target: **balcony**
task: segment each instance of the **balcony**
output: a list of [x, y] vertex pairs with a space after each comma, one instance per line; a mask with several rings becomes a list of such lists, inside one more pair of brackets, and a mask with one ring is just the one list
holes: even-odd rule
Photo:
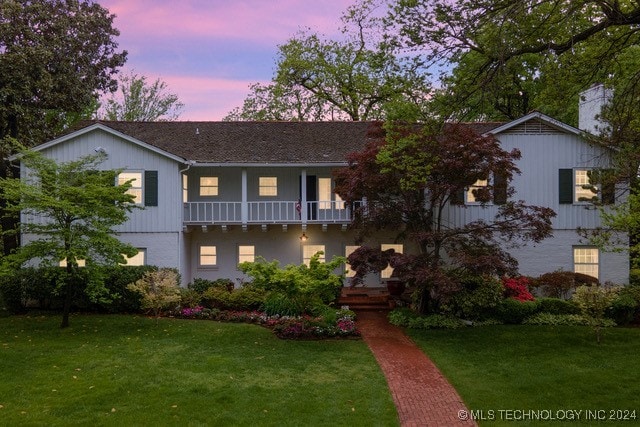
[[[243, 202], [235, 201], [233, 202], [192, 202], [184, 203], [183, 221], [185, 225], [228, 224], [305, 224], [312, 223], [327, 224], [331, 223], [344, 224], [351, 222], [351, 209], [342, 201], [308, 201], [301, 203], [297, 201], [253, 201]], [[360, 206], [362, 202], [356, 202], [355, 207]]]

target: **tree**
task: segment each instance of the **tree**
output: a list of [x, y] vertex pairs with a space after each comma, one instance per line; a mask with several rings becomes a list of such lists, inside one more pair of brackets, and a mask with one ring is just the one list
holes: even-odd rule
[[112, 77], [126, 60], [126, 51], [118, 52], [114, 38], [120, 34], [113, 26], [114, 16], [92, 0], [4, 0], [0, 5], [0, 140], [9, 137], [19, 139], [24, 145], [33, 146], [50, 138], [73, 119], [74, 115], [87, 110], [97, 97], [97, 93], [116, 90], [116, 82]]
[[[129, 212], [136, 208], [133, 202], [133, 196], [127, 192], [131, 184], [115, 185], [118, 171], [97, 169], [107, 154], [100, 153], [64, 163], [59, 163], [34, 151], [23, 151], [20, 159], [26, 174], [25, 179], [0, 178], [0, 188], [8, 203], [6, 210], [10, 214], [22, 213], [24, 219], [17, 230], [5, 230], [5, 232], [22, 232], [26, 242], [5, 260], [10, 268], [19, 268], [29, 261], [38, 262], [42, 265], [58, 265], [63, 259], [66, 263], [66, 278], [59, 286], [59, 291], [64, 297], [62, 327], [69, 326], [69, 316], [73, 295], [77, 291], [83, 291], [95, 298], [104, 290], [94, 267], [98, 265], [125, 263], [124, 255], [132, 256], [138, 251], [130, 245], [122, 243], [116, 238], [114, 227], [126, 221]], [[87, 267], [79, 267], [82, 259]]]
[[177, 95], [167, 92], [167, 84], [159, 79], [149, 85], [145, 76], [132, 73], [120, 79], [120, 87], [121, 97], [112, 96], [108, 101], [103, 115], [106, 120], [134, 121], [169, 121], [177, 119], [184, 104], [180, 102]]
[[545, 0], [536, 2], [511, 0], [449, 1], [399, 0], [394, 2], [387, 20], [388, 37], [397, 43], [421, 54], [427, 64], [441, 67], [444, 71], [440, 113], [466, 119], [488, 118], [511, 119], [536, 109], [571, 124], [577, 124], [577, 102], [579, 92], [607, 78], [614, 70], [618, 56], [631, 46], [637, 45], [639, 40], [640, 7], [634, 2], [613, 2], [594, 0]]
[[298, 120], [372, 120], [386, 118], [388, 109], [398, 104], [421, 106], [429, 95], [431, 89], [421, 61], [414, 57], [402, 57], [397, 54], [394, 45], [386, 43], [376, 35], [378, 21], [370, 16], [370, 11], [363, 8], [349, 8], [343, 16], [343, 40], [331, 40], [311, 31], [302, 31], [280, 46], [276, 66], [276, 72], [269, 86], [254, 85], [242, 108], [234, 110], [229, 117], [252, 120], [269, 119], [274, 117]]
[[270, 83], [266, 85], [256, 83], [249, 86], [250, 93], [244, 101], [242, 106], [234, 109], [222, 119], [226, 121], [248, 121], [252, 120], [261, 121], [319, 121], [334, 116], [334, 112], [322, 101], [311, 95], [304, 89], [287, 87], [276, 83]]
[[[421, 312], [427, 310], [430, 302], [435, 303], [451, 294], [459, 286], [448, 271], [454, 267], [475, 274], [514, 274], [518, 263], [503, 249], [517, 247], [528, 241], [538, 242], [551, 234], [551, 218], [556, 215], [550, 208], [528, 206], [522, 201], [508, 201], [515, 191], [508, 184], [519, 171], [514, 162], [521, 157], [519, 151], [507, 152], [501, 149], [499, 142], [492, 136], [480, 136], [466, 125], [429, 123], [422, 126], [397, 124], [379, 125], [370, 130], [370, 140], [363, 151], [349, 155], [349, 167], [336, 171], [336, 193], [349, 202], [366, 199], [366, 205], [354, 211], [355, 218], [352, 226], [359, 230], [362, 237], [375, 230], [395, 231], [397, 240], [413, 242], [419, 249], [418, 255], [394, 254], [391, 263], [399, 277], [413, 284], [419, 291]], [[464, 201], [462, 193], [469, 189], [484, 209], [491, 200], [499, 207], [493, 221], [477, 220], [455, 227], [445, 220], [446, 211], [450, 206]], [[375, 259], [367, 247], [349, 257], [350, 267], [357, 271], [360, 254], [366, 259]], [[488, 180], [487, 185], [474, 187], [478, 180]]]

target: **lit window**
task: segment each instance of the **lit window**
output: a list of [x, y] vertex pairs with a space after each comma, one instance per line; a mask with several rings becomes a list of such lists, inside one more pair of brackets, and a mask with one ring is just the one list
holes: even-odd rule
[[118, 185], [122, 185], [130, 181], [131, 187], [127, 190], [127, 194], [130, 194], [134, 196], [134, 204], [142, 204], [143, 200], [143, 195], [142, 188], [143, 184], [141, 172], [123, 172], [118, 175]]
[[[578, 202], [589, 201], [593, 200], [596, 195], [596, 193], [590, 189], [592, 188], [597, 191], [597, 187], [595, 186], [591, 187], [589, 175], [589, 170], [575, 170], [574, 181], [574, 202]], [[589, 186], [588, 188], [584, 188], [585, 186]]]
[[188, 201], [188, 176], [183, 174], [182, 177], [182, 191], [183, 203], [187, 203]]
[[[86, 261], [83, 259], [78, 259], [76, 260], [78, 267], [85, 267], [86, 265]], [[67, 267], [67, 262], [66, 258], [59, 262], [59, 266], [62, 267]]]
[[132, 266], [139, 266], [146, 265], [146, 251], [147, 250], [138, 248], [138, 250], [137, 254], [133, 255], [134, 256], [129, 257], [125, 255], [125, 265]]
[[240, 245], [238, 248], [238, 255], [239, 263], [246, 262], [254, 262], [255, 260], [255, 246], [251, 245]]
[[[382, 244], [381, 246], [381, 250], [384, 251], [391, 249], [394, 249], [396, 253], [400, 253], [399, 254], [403, 253], [403, 245], [401, 244]], [[393, 268], [391, 266], [387, 266], [384, 270], [381, 271], [381, 278], [385, 279], [391, 277], [393, 272]]]
[[217, 253], [216, 246], [200, 246], [200, 266], [217, 266]]
[[[345, 257], [347, 257], [360, 247], [360, 246], [351, 245], [347, 245], [346, 247], [345, 245]], [[355, 271], [351, 269], [349, 263], [346, 263], [346, 277], [354, 277], [355, 275]]]
[[200, 177], [200, 188], [199, 192], [200, 196], [218, 196], [218, 177]]
[[466, 193], [466, 199], [467, 203], [478, 203], [478, 201], [475, 195], [474, 196], [474, 191], [480, 190], [488, 186], [488, 180], [486, 179], [481, 179], [476, 181], [473, 185], [469, 187]]
[[341, 210], [345, 209], [345, 203], [341, 197], [336, 193], [334, 193], [335, 201], [335, 209], [337, 209]]
[[277, 177], [259, 177], [259, 196], [277, 196]]
[[303, 245], [303, 261], [308, 267], [310, 264], [310, 260], [312, 256], [319, 252], [322, 252], [318, 259], [321, 262], [325, 262], [325, 245]]
[[581, 247], [573, 247], [574, 265], [574, 272], [588, 275], [598, 279], [599, 277], [599, 251], [597, 248]]
[[331, 209], [331, 178], [318, 178], [318, 189], [319, 209]]

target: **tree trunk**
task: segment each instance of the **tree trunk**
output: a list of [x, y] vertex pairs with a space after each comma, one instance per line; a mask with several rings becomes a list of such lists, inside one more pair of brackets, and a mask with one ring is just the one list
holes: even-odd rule
[[65, 290], [66, 290], [64, 299], [63, 308], [61, 328], [67, 328], [69, 325], [69, 317], [72, 299], [72, 290], [70, 284], [67, 283], [65, 286]]

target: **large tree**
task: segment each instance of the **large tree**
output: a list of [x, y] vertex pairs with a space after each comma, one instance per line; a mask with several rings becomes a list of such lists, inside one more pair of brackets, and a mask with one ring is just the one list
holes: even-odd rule
[[[63, 259], [66, 263], [66, 278], [59, 286], [59, 291], [64, 297], [62, 327], [69, 326], [69, 313], [74, 292], [90, 291], [92, 297], [98, 295], [102, 284], [92, 268], [98, 265], [124, 263], [124, 254], [132, 257], [138, 250], [116, 239], [114, 227], [126, 221], [130, 211], [135, 208], [132, 195], [127, 192], [131, 184], [115, 185], [118, 171], [98, 169], [106, 154], [99, 153], [64, 163], [59, 163], [36, 152], [24, 151], [20, 158], [26, 174], [25, 179], [0, 178], [0, 189], [8, 202], [7, 210], [9, 214], [22, 214], [25, 220], [20, 223], [18, 230], [5, 230], [5, 232], [21, 232], [26, 239], [23, 245], [4, 259], [9, 268], [19, 268], [27, 262], [33, 261], [45, 266], [58, 265]], [[79, 262], [85, 263], [85, 267], [80, 267]]]
[[104, 111], [101, 115], [107, 120], [134, 121], [165, 121], [176, 120], [180, 115], [180, 111], [184, 105], [179, 99], [177, 95], [169, 92], [167, 85], [164, 81], [157, 79], [149, 84], [146, 77], [132, 72], [130, 74], [122, 76], [119, 81], [120, 91], [119, 95], [112, 95], [107, 101]]
[[389, 109], [394, 109], [399, 104], [420, 107], [430, 94], [430, 85], [420, 58], [399, 55], [394, 45], [384, 42], [376, 32], [379, 30], [378, 21], [371, 17], [373, 11], [365, 8], [351, 7], [343, 15], [342, 39], [330, 39], [311, 31], [302, 31], [279, 47], [275, 74], [270, 85], [253, 85], [252, 91], [241, 109], [235, 109], [229, 117], [245, 120], [252, 120], [276, 117], [291, 118], [295, 120], [373, 120], [386, 118]]
[[579, 92], [595, 82], [601, 82], [614, 72], [618, 55], [639, 42], [640, 5], [635, 1], [565, 0], [521, 1], [513, 0], [455, 0], [398, 0], [391, 2], [391, 13], [388, 19], [388, 36], [397, 43], [419, 54], [432, 66], [441, 65], [445, 71], [439, 109], [443, 114], [465, 119], [490, 118], [513, 119], [535, 108], [571, 124], [577, 124], [577, 102]]
[[19, 139], [23, 144], [30, 146], [40, 143], [49, 138], [76, 115], [90, 110], [99, 93], [117, 89], [113, 76], [126, 59], [126, 52], [117, 50], [116, 38], [120, 32], [113, 27], [114, 16], [98, 4], [90, 0], [3, 0], [0, 4], [0, 141], [8, 136]]
[[[519, 246], [528, 241], [540, 241], [551, 234], [551, 218], [556, 215], [550, 208], [528, 206], [522, 201], [509, 200], [514, 192], [509, 183], [518, 170], [514, 162], [521, 157], [518, 150], [505, 152], [493, 136], [480, 136], [471, 126], [452, 124], [438, 125], [434, 123], [417, 126], [397, 124], [379, 125], [371, 129], [369, 142], [363, 151], [349, 156], [349, 167], [336, 172], [336, 192], [347, 201], [367, 200], [366, 205], [356, 209], [353, 225], [364, 236], [375, 230], [385, 230], [396, 233], [398, 241], [413, 242], [419, 249], [419, 253], [396, 255], [392, 264], [401, 278], [413, 284], [419, 292], [422, 312], [427, 309], [429, 301], [437, 301], [456, 290], [457, 283], [448, 272], [451, 268], [462, 269], [474, 274], [515, 274], [517, 263], [505, 249]], [[454, 205], [465, 208], [463, 195], [469, 188], [482, 210], [497, 209], [494, 217], [487, 221], [480, 219], [456, 226], [445, 220], [446, 212]], [[348, 259], [357, 272], [359, 266], [369, 262], [372, 249], [363, 247]], [[486, 185], [473, 189], [478, 180], [487, 180]]]

